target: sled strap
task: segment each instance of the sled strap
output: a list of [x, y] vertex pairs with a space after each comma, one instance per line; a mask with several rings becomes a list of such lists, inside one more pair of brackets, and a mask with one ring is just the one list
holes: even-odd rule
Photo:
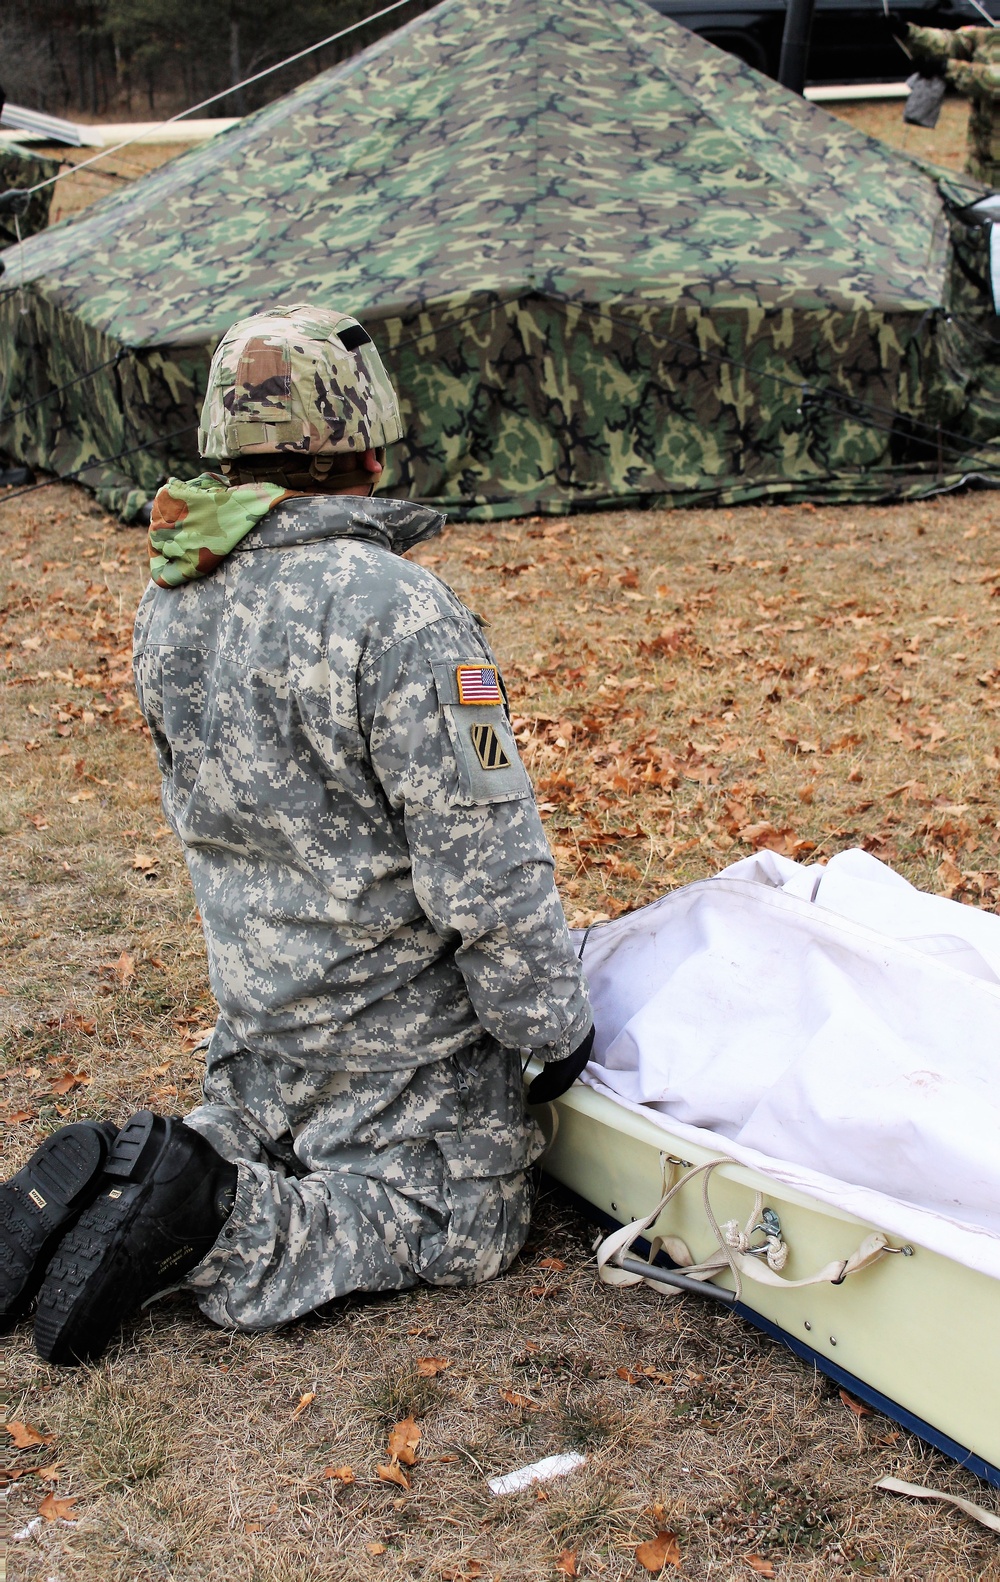
[[[678, 1290], [635, 1271], [634, 1263], [647, 1261], [652, 1265], [662, 1250], [690, 1281], [709, 1281], [728, 1269], [734, 1277], [736, 1301], [741, 1301], [743, 1277], [768, 1286], [791, 1289], [825, 1283], [840, 1284], [849, 1276], [873, 1265], [889, 1250], [886, 1236], [872, 1232], [849, 1257], [832, 1261], [812, 1275], [792, 1281], [780, 1274], [789, 1250], [779, 1236], [768, 1232], [763, 1245], [751, 1248], [750, 1238], [758, 1226], [764, 1198], [757, 1192], [751, 1214], [742, 1230], [736, 1220], [719, 1225], [711, 1204], [709, 1190], [711, 1176], [721, 1165], [738, 1163], [725, 1156], [686, 1170], [663, 1194], [651, 1213], [614, 1231], [599, 1244], [596, 1256], [599, 1279], [611, 1285], [628, 1286], [644, 1283], [668, 1297], [678, 1294]], [[657, 1235], [651, 1238], [649, 1260], [640, 1260], [632, 1252], [633, 1243], [651, 1229], [671, 1199], [689, 1182], [701, 1176], [704, 1211], [718, 1243], [717, 1250], [698, 1264], [680, 1237]], [[632, 1268], [622, 1267], [626, 1255]]]

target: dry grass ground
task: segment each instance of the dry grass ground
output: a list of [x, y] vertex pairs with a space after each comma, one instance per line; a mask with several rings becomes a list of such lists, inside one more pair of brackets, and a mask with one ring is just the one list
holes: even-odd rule
[[908, 125], [903, 118], [904, 100], [852, 101], [824, 105], [825, 109], [869, 135], [875, 137], [904, 152], [946, 168], [963, 170], [965, 162], [969, 101], [950, 92], [943, 102], [937, 126], [932, 129]]
[[[872, 1492], [887, 1471], [996, 1503], [987, 1490], [878, 1416], [856, 1419], [825, 1381], [727, 1313], [596, 1285], [587, 1224], [552, 1195], [540, 1202], [531, 1242], [509, 1276], [484, 1289], [343, 1302], [276, 1335], [236, 1336], [211, 1329], [182, 1296], [153, 1307], [96, 1368], [66, 1373], [37, 1362], [25, 1326], [6, 1339], [6, 1419], [32, 1423], [50, 1440], [3, 1458], [21, 1476], [9, 1489], [13, 1582], [317, 1582], [321, 1579], [541, 1582], [575, 1574], [615, 1581], [642, 1573], [633, 1552], [661, 1526], [678, 1533], [683, 1578], [840, 1578], [1000, 1579], [995, 1540], [957, 1514]], [[992, 907], [998, 892], [1000, 498], [972, 495], [892, 509], [772, 509], [612, 515], [453, 528], [419, 553], [489, 620], [551, 835], [567, 910], [580, 921], [638, 904], [767, 843], [812, 860], [859, 842], [921, 884]], [[181, 1114], [198, 1092], [198, 1035], [213, 1019], [199, 931], [185, 872], [161, 817], [153, 759], [129, 688], [129, 624], [144, 578], [141, 534], [118, 528], [80, 491], [61, 485], [0, 509], [7, 581], [2, 600], [0, 758], [4, 1156], [9, 1169], [61, 1121], [95, 1112], [121, 1116], [143, 1103]], [[572, 1447], [586, 1450], [587, 1469], [536, 1494], [493, 1501], [484, 1477]], [[389, 1426], [413, 1412], [424, 1435], [410, 1491], [377, 1480]], [[71, 1501], [69, 1521], [35, 1520], [46, 1494]], [[447, 1359], [436, 1378], [420, 1376], [420, 1357]], [[354, 1482], [323, 1475], [349, 1466]]]
[[143, 141], [113, 153], [102, 154], [96, 162], [77, 172], [75, 167], [94, 158], [99, 151], [89, 147], [74, 149], [48, 147], [45, 151], [48, 155], [59, 159], [75, 172], [61, 178], [55, 189], [50, 212], [50, 225], [72, 217], [95, 202], [109, 196], [187, 150], [184, 145], [151, 143]]

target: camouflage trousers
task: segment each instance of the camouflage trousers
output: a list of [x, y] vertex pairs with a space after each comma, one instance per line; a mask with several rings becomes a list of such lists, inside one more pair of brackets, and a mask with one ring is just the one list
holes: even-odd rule
[[541, 1132], [525, 1114], [519, 1057], [486, 1038], [469, 1051], [416, 1068], [382, 1073], [325, 1072], [282, 1063], [277, 1069], [244, 1057], [239, 1082], [222, 1076], [206, 1079], [205, 1103], [185, 1119], [240, 1169], [234, 1210], [214, 1248], [185, 1281], [207, 1317], [222, 1326], [255, 1331], [282, 1324], [348, 1292], [400, 1290], [417, 1284], [468, 1285], [486, 1280], [506, 1269], [524, 1242], [530, 1215], [528, 1167], [543, 1149]]

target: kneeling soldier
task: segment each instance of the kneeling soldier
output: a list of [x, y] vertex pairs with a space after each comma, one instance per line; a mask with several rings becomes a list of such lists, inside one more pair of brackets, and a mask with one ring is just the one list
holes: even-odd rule
[[370, 337], [350, 316], [298, 304], [233, 325], [212, 361], [199, 441], [223, 472], [166, 484], [155, 498], [150, 531], [152, 579], [135, 620], [135, 685], [157, 751], [165, 813], [184, 849], [205, 933], [211, 984], [221, 1010], [208, 1052], [203, 1104], [182, 1122], [141, 1111], [123, 1126], [82, 1122], [53, 1135], [0, 1191], [0, 1316], [14, 1322], [36, 1303], [35, 1342], [43, 1358], [63, 1364], [97, 1358], [128, 1314], [155, 1294], [184, 1285], [214, 1323], [255, 1331], [281, 1324], [349, 1292], [482, 1282], [506, 1268], [522, 1245], [529, 1219], [528, 1170], [542, 1143], [523, 1106], [522, 1057], [531, 1050], [547, 1063], [529, 1097], [554, 1098], [583, 1070], [593, 1038], [586, 987], [568, 935], [531, 786], [517, 755], [498, 667], [475, 618], [432, 572], [399, 557], [444, 524], [436, 510], [372, 496], [388, 445], [402, 437], [396, 398]]

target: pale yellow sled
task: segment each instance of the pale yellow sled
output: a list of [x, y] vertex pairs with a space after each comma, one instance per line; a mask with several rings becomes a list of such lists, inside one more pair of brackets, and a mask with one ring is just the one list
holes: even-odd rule
[[[871, 1225], [700, 1145], [672, 1137], [669, 1129], [578, 1083], [562, 1099], [535, 1112], [552, 1140], [541, 1164], [547, 1173], [593, 1207], [605, 1222], [632, 1226], [628, 1236], [642, 1238], [637, 1248], [622, 1234], [607, 1239], [600, 1255], [602, 1277], [620, 1285], [639, 1279], [649, 1242], [701, 1282], [741, 1294], [735, 1310], [862, 1399], [993, 1484], [1000, 1487], [1000, 1382], [992, 1362], [1000, 1329], [1000, 1281]], [[652, 1223], [648, 1221], [672, 1186], [678, 1189]]]

